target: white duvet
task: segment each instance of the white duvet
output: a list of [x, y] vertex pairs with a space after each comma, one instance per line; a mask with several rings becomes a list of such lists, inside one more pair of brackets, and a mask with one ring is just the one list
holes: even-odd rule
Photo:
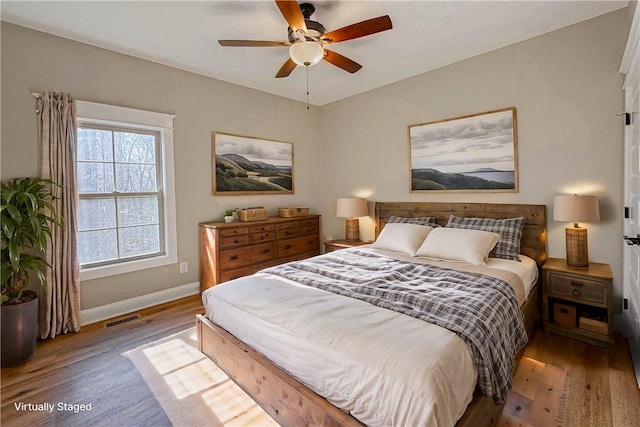
[[267, 357], [294, 377], [338, 407], [348, 412], [365, 424], [376, 426], [452, 426], [461, 417], [472, 397], [475, 388], [477, 373], [469, 347], [455, 334], [438, 326], [358, 300], [345, 297], [266, 274], [257, 274], [218, 285], [204, 292], [203, 299], [207, 317]]

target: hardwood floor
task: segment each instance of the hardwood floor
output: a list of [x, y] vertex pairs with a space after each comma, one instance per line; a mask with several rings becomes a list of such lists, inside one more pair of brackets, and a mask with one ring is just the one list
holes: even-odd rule
[[[6, 427], [29, 426], [167, 426], [171, 423], [132, 364], [122, 353], [139, 346], [185, 329], [195, 324], [195, 314], [204, 312], [198, 295], [157, 307], [140, 311], [142, 318], [106, 329], [102, 323], [84, 327], [81, 332], [38, 343], [34, 359], [19, 367], [2, 369], [0, 424]], [[618, 336], [615, 345], [608, 349], [593, 346], [569, 339], [546, 334], [536, 330], [525, 352], [525, 356], [567, 371], [570, 379], [564, 426], [636, 426], [640, 424], [640, 392], [636, 383], [626, 341]], [[79, 407], [70, 406], [67, 411], [54, 410], [50, 412], [15, 408], [21, 403], [35, 405], [45, 403], [74, 405], [91, 404], [91, 410], [81, 411]], [[514, 417], [504, 417], [499, 421], [501, 426], [536, 426]]]
[[[607, 426], [630, 427], [640, 425], [640, 390], [637, 385], [627, 341], [622, 337], [616, 334], [615, 344], [606, 349], [568, 338], [544, 333], [537, 326], [523, 355], [544, 364], [550, 364], [566, 372], [568, 379], [568, 390], [563, 427], [603, 427]], [[524, 427], [537, 425], [527, 423], [523, 420], [503, 414], [498, 426], [515, 426]], [[510, 406], [508, 398], [506, 407]]]
[[[2, 369], [0, 424], [5, 427], [42, 426], [169, 426], [169, 420], [142, 378], [129, 360], [120, 354], [144, 344], [178, 332], [195, 325], [195, 314], [204, 312], [199, 295], [141, 311], [142, 318], [106, 329], [102, 323], [86, 326], [78, 333], [65, 335], [38, 343], [35, 354], [31, 361], [19, 367]], [[55, 411], [51, 413], [16, 409], [15, 405], [21, 403], [41, 404], [45, 402], [56, 404], [91, 404], [91, 411]]]

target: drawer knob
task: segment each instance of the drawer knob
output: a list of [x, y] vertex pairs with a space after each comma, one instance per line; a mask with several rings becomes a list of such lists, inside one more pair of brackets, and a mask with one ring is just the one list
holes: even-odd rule
[[290, 244], [286, 244], [288, 245], [285, 245], [284, 249], [287, 250], [291, 249], [292, 246]]
[[268, 249], [264, 249], [263, 252], [263, 254], [267, 254], [271, 251]]
[[232, 260], [236, 260], [240, 257], [237, 255], [233, 255], [229, 258]]
[[580, 290], [576, 289], [573, 289], [572, 292], [573, 296], [578, 297], [582, 296], [581, 295], [581, 294]]

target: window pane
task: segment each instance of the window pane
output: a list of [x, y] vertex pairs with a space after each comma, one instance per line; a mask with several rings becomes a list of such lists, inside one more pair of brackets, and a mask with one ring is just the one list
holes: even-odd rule
[[110, 230], [85, 231], [79, 233], [79, 239], [78, 243], [79, 253], [79, 261], [81, 265], [91, 263], [102, 262], [110, 260], [117, 259], [117, 237], [115, 228]]
[[120, 242], [120, 254], [121, 258], [126, 257], [132, 257], [147, 254], [156, 253], [160, 251], [159, 227], [155, 224], [150, 226], [141, 226], [122, 228], [121, 227], [119, 236]]
[[156, 144], [156, 139], [155, 135], [143, 134], [124, 132], [115, 132], [114, 136], [115, 140], [115, 158], [116, 162], [144, 164], [156, 164], [155, 158], [156, 154], [155, 146]]
[[77, 135], [78, 146], [77, 159], [79, 161], [113, 161], [113, 157], [112, 132], [108, 130], [89, 129], [79, 128]]
[[156, 196], [143, 196], [139, 197], [122, 197], [118, 198], [118, 219], [120, 226], [144, 225], [153, 224], [158, 224], [158, 201]]
[[106, 193], [113, 192], [114, 188], [113, 163], [96, 163], [78, 162], [77, 174], [78, 192], [81, 193]]
[[155, 165], [121, 164], [116, 164], [116, 189], [120, 192], [157, 192], [156, 181], [156, 170]]
[[95, 229], [114, 228], [116, 227], [115, 200], [114, 198], [98, 198], [94, 199], [80, 199], [78, 206], [78, 225], [80, 231]]

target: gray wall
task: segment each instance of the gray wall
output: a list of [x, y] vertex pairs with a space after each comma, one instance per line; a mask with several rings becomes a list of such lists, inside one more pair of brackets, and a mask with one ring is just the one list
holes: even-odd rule
[[[594, 194], [600, 197], [601, 223], [584, 225], [589, 229], [590, 260], [611, 264], [614, 271], [616, 295], [621, 295], [623, 147], [624, 139], [623, 119], [614, 115], [624, 110], [622, 87], [623, 77], [618, 71], [630, 27], [632, 10], [624, 9], [485, 54], [375, 90], [324, 106], [321, 110], [323, 153], [327, 180], [323, 199], [325, 233], [337, 236], [344, 236], [342, 220], [329, 215], [336, 197], [353, 195], [380, 201], [452, 201], [547, 204], [548, 256], [565, 258], [564, 228], [570, 224], [553, 222], [552, 204], [554, 195], [570, 193]], [[519, 193], [410, 193], [408, 125], [462, 116], [512, 106], [517, 107], [517, 144], [519, 171]], [[363, 238], [374, 239], [373, 221], [364, 217], [360, 222]]]
[[[617, 290], [621, 288], [621, 266], [623, 131], [622, 120], [614, 114], [623, 111], [622, 76], [617, 72], [631, 21], [629, 10], [622, 10], [372, 91], [308, 111], [303, 104], [12, 25], [2, 23], [1, 89], [2, 115], [1, 179], [38, 174], [35, 104], [31, 91], [60, 90], [73, 94], [77, 99], [176, 114], [174, 140], [176, 179], [179, 261], [189, 261], [190, 272], [180, 275], [176, 265], [84, 282], [82, 286], [82, 308], [86, 309], [188, 283], [198, 280], [198, 222], [221, 219], [224, 208], [264, 204], [274, 214], [279, 205], [309, 206], [312, 212], [322, 214], [323, 235], [339, 238], [344, 234], [344, 220], [335, 217], [335, 198], [354, 195], [382, 201], [455, 201], [547, 204], [549, 256], [564, 257], [564, 224], [552, 221], [552, 196], [572, 192], [596, 194], [600, 197], [602, 222], [589, 225], [590, 259], [613, 264]], [[465, 115], [511, 106], [517, 107], [519, 182], [519, 193], [410, 193], [407, 125]], [[294, 142], [295, 195], [219, 197], [211, 196], [210, 133], [214, 130]], [[373, 239], [373, 220], [361, 219], [363, 238]]]
[[[198, 222], [222, 219], [226, 208], [263, 205], [275, 214], [278, 206], [309, 206], [314, 213], [320, 210], [317, 199], [319, 181], [323, 175], [316, 161], [320, 154], [318, 108], [307, 110], [304, 104], [105, 50], [45, 34], [2, 22], [1, 81], [2, 123], [1, 180], [19, 176], [36, 176], [39, 172], [35, 101], [31, 93], [46, 90], [68, 91], [77, 99], [174, 114], [174, 147], [177, 212], [178, 260], [189, 262], [189, 273], [179, 274], [178, 264], [88, 281], [82, 283], [82, 308], [86, 309], [198, 281]], [[295, 195], [246, 196], [211, 196], [211, 134], [213, 130], [290, 142], [294, 144]]]

